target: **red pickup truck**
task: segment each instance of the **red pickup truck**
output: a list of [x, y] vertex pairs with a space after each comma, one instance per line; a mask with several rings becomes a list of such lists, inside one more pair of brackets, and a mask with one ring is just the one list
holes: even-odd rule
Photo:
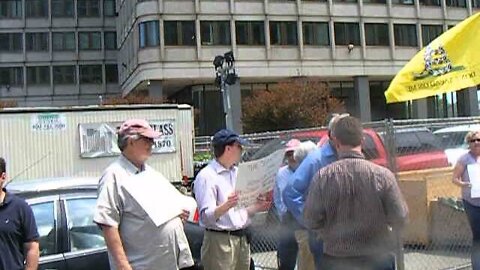
[[[446, 167], [449, 166], [447, 157], [441, 147], [441, 142], [431, 131], [426, 128], [404, 128], [395, 130], [395, 144], [396, 156], [395, 160], [396, 166], [396, 171], [404, 171]], [[364, 128], [364, 141], [362, 145], [362, 149], [366, 158], [377, 164], [388, 167], [388, 153], [386, 149], [382, 135], [370, 128]], [[312, 131], [303, 131], [288, 134], [292, 137], [302, 139], [310, 139], [316, 141], [320, 146], [328, 141], [327, 130], [314, 130]]]

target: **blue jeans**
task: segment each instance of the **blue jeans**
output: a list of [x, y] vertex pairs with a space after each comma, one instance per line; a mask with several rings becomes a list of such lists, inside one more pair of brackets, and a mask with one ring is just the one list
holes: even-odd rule
[[320, 270], [321, 263], [323, 255], [323, 241], [319, 239], [317, 239], [317, 236], [315, 232], [311, 231], [309, 231], [309, 244], [310, 250], [314, 258], [316, 270]]
[[294, 270], [296, 265], [297, 258], [298, 252], [298, 245], [294, 233], [298, 226], [292, 218], [284, 217], [284, 220], [282, 220], [280, 234], [278, 240], [277, 252], [278, 270]]
[[369, 256], [347, 257], [336, 257], [325, 254], [322, 260], [321, 270], [325, 270], [366, 270], [364, 269], [373, 270], [395, 270], [395, 260], [393, 254], [386, 253], [388, 254], [381, 254]]
[[480, 207], [471, 204], [465, 200], [463, 200], [464, 207], [465, 209], [470, 226], [473, 236], [472, 248], [471, 257], [472, 266], [473, 270], [480, 270]]

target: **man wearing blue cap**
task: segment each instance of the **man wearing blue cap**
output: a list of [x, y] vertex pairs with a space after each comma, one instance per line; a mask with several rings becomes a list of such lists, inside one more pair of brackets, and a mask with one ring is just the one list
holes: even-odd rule
[[250, 265], [250, 245], [246, 229], [250, 222], [250, 216], [269, 207], [271, 203], [259, 201], [250, 207], [239, 209], [234, 208], [238, 203], [238, 194], [234, 191], [237, 178], [237, 165], [241, 157], [243, 147], [247, 142], [234, 132], [227, 129], [222, 129], [213, 136], [212, 143], [215, 159], [199, 172], [194, 183], [194, 190], [198, 206], [201, 226], [206, 228], [201, 251], [201, 260], [205, 269], [248, 270]]

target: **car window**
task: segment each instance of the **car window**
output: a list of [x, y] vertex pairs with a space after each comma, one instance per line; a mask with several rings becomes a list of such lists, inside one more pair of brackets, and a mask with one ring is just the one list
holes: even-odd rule
[[51, 200], [50, 202], [46, 202], [34, 204], [30, 205], [34, 214], [38, 230], [40, 236], [39, 240], [40, 252], [40, 256], [44, 256], [49, 255], [56, 254], [56, 236], [55, 232], [56, 230], [54, 213], [54, 204]]
[[377, 148], [372, 138], [369, 134], [364, 133], [364, 140], [362, 146], [362, 151], [366, 159], [369, 160], [373, 159], [378, 158], [379, 154], [378, 153]]
[[428, 152], [430, 151], [441, 150], [441, 144], [437, 137], [432, 133], [427, 131], [419, 130], [421, 131], [402, 132], [395, 134], [395, 141], [398, 155], [406, 155], [418, 153]]
[[104, 239], [101, 231], [97, 225], [93, 221], [93, 211], [95, 208], [96, 198], [81, 198], [77, 199], [66, 199], [66, 211], [67, 217], [69, 238], [71, 251], [85, 250], [86, 249], [104, 247], [105, 245]]
[[438, 133], [436, 134], [440, 139], [443, 147], [448, 148], [467, 148], [468, 145], [466, 144], [464, 139], [466, 135], [467, 131], [458, 131], [456, 132], [452, 132]]

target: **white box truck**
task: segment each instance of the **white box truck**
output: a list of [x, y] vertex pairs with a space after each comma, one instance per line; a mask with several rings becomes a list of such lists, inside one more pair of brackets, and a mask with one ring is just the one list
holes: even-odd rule
[[194, 129], [193, 116], [193, 109], [190, 105], [167, 104], [160, 105], [131, 105], [25, 108], [11, 108], [0, 110], [0, 155], [6, 159], [8, 176], [16, 181], [22, 181], [32, 179], [73, 176], [89, 176], [100, 177], [102, 172], [120, 153], [116, 142], [117, 138], [116, 131], [122, 122], [128, 119], [135, 118], [147, 119], [154, 129], [162, 132], [162, 137], [155, 141], [152, 157], [146, 162], [160, 172], [172, 182], [178, 184], [182, 181], [193, 177]]

